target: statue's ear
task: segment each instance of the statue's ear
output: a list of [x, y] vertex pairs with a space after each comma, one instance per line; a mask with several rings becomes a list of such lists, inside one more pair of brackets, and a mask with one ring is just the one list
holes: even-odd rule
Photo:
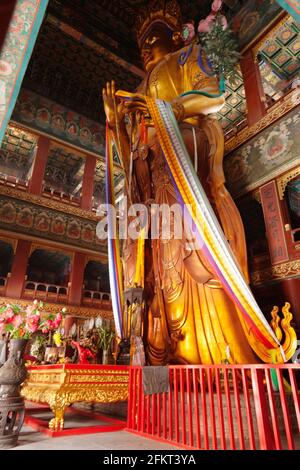
[[174, 47], [175, 50], [179, 49], [183, 44], [182, 36], [180, 31], [174, 31], [172, 35], [172, 40]]

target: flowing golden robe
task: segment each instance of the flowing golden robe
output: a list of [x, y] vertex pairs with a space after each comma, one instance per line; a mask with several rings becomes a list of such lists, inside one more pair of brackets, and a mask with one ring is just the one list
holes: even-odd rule
[[[186, 236], [181, 240], [172, 238], [168, 240], [149, 240], [145, 252], [145, 287], [148, 309], [145, 330], [148, 360], [153, 366], [169, 362], [183, 364], [203, 364], [220, 363], [226, 359], [233, 363], [250, 363], [257, 362], [245, 336], [238, 311], [213, 274], [211, 269], [200, 250], [190, 250], [186, 243]], [[198, 175], [214, 209], [244, 274], [247, 278], [247, 264], [244, 232], [240, 217], [235, 205], [224, 185], [224, 175], [222, 165], [224, 142], [222, 130], [216, 121], [197, 114], [196, 116], [179, 124], [187, 148], [192, 159], [194, 159], [196, 142], [198, 158]], [[215, 94], [219, 92], [216, 79], [205, 74], [198, 65], [199, 47], [194, 46], [169, 54], [158, 64], [146, 78], [138, 91], [148, 96], [171, 102], [183, 93], [192, 90], [200, 90]], [[150, 201], [171, 206], [178, 201], [154, 128], [149, 128], [149, 151], [139, 144], [137, 129], [133, 168], [134, 200], [146, 203]], [[133, 283], [136, 257], [136, 243], [128, 239], [124, 252], [125, 288], [131, 287]], [[190, 52], [184, 64], [180, 66], [179, 61], [188, 50]]]

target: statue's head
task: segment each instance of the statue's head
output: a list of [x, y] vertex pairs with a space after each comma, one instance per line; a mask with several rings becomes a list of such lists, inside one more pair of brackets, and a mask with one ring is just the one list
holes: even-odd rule
[[146, 9], [143, 10], [138, 18], [136, 25], [138, 43], [146, 71], [150, 72], [154, 67], [165, 55], [178, 49], [182, 46], [181, 29], [181, 17], [179, 5], [175, 0], [152, 0], [148, 5]]

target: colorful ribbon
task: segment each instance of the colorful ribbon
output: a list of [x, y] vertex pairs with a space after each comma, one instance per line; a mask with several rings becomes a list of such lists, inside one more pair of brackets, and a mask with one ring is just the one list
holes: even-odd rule
[[116, 225], [115, 211], [108, 208], [115, 208], [114, 180], [113, 179], [113, 161], [112, 140], [109, 128], [107, 123], [106, 128], [106, 201], [108, 209], [107, 217], [108, 233], [108, 254], [109, 274], [111, 293], [112, 305], [116, 331], [117, 335], [121, 338], [123, 337], [123, 296], [122, 273], [122, 268], [120, 252], [119, 240]]
[[197, 176], [194, 170], [177, 124], [171, 105], [161, 100], [146, 99], [157, 133], [164, 154], [177, 191], [184, 204], [191, 208], [191, 215], [203, 244], [202, 252], [224, 288], [231, 298], [241, 314], [247, 326], [249, 343], [262, 360], [266, 362], [272, 362], [273, 350], [277, 351], [278, 361], [286, 361], [284, 351], [256, 302], [234, 258], [227, 241]]

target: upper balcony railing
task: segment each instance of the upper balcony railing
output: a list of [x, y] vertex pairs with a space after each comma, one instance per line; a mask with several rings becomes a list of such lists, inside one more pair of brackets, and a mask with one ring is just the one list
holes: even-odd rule
[[82, 304], [87, 306], [96, 307], [102, 307], [111, 308], [111, 294], [98, 291], [84, 289], [83, 291]]
[[29, 281], [25, 281], [23, 293], [24, 298], [28, 299], [32, 299], [43, 300], [51, 302], [68, 303], [69, 287], [55, 285], [38, 282]]
[[71, 205], [79, 207], [81, 202], [80, 198], [64, 192], [65, 191], [60, 191], [44, 183], [42, 193], [44, 197], [50, 198], [61, 202], [71, 204]]
[[27, 191], [28, 187], [28, 182], [26, 181], [24, 181], [14, 176], [12, 176], [0, 174], [0, 185], [4, 186], [11, 187], [25, 191]]

